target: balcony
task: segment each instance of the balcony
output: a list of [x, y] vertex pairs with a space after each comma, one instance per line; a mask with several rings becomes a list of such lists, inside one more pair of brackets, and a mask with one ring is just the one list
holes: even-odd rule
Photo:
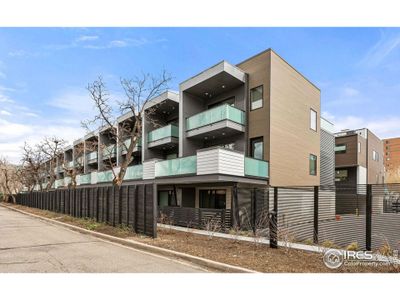
[[[124, 155], [128, 152], [127, 151], [126, 149], [128, 149], [131, 143], [131, 141], [130, 139], [126, 139], [124, 142], [124, 145], [126, 146], [121, 146], [122, 150], [121, 149], [121, 154]], [[133, 151], [133, 153], [140, 152], [141, 150], [142, 143], [142, 139], [140, 138], [139, 138], [135, 147]]]
[[88, 174], [84, 174], [80, 175], [80, 184], [82, 185], [91, 184], [91, 175], [90, 173]]
[[247, 157], [245, 157], [244, 164], [245, 162], [244, 166], [245, 176], [268, 178], [269, 176], [269, 164], [267, 161], [259, 160]]
[[113, 174], [111, 170], [107, 171], [99, 172], [97, 174], [97, 182], [100, 183], [108, 182], [112, 182], [113, 178], [114, 178]]
[[57, 181], [56, 179], [54, 186], [56, 189], [60, 187], [64, 187], [64, 179], [58, 179]]
[[183, 175], [196, 174], [197, 168], [197, 156], [190, 156], [188, 157], [179, 158], [168, 160], [160, 161], [155, 164], [155, 177], [176, 176]]
[[130, 166], [127, 168], [124, 180], [133, 180], [142, 179], [143, 175], [143, 165], [133, 165], [135, 166]]
[[112, 158], [116, 156], [116, 147], [117, 149], [116, 145], [113, 144], [108, 146], [103, 149], [103, 160], [109, 159], [110, 157]]
[[71, 183], [72, 182], [71, 177], [65, 177], [64, 180], [64, 186], [68, 187]]
[[227, 136], [245, 132], [245, 112], [229, 105], [230, 104], [224, 104], [214, 108], [201, 112], [186, 119], [186, 133], [188, 138], [194, 137], [199, 138], [203, 138], [209, 135]]
[[79, 155], [76, 159], [77, 164], [81, 166], [83, 166], [84, 161], [83, 163], [84, 158], [82, 154], [80, 157]]
[[179, 129], [176, 125], [170, 124], [169, 125], [156, 129], [148, 133], [147, 147], [150, 148], [164, 148], [168, 146], [174, 146], [178, 145], [179, 141], [178, 139], [179, 137]]
[[97, 151], [94, 151], [89, 153], [86, 155], [87, 162], [90, 164], [95, 163], [97, 163], [98, 156], [98, 152]]
[[67, 161], [69, 162], [65, 162], [65, 164], [67, 168], [73, 168], [74, 164], [73, 161]]

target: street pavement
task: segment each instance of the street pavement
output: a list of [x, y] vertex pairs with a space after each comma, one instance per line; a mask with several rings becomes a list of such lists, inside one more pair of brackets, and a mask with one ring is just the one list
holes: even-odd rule
[[204, 270], [193, 265], [166, 258], [105, 241], [92, 236], [73, 231], [68, 229], [0, 206], [0, 273], [12, 272], [17, 273], [50, 273], [80, 272], [91, 273], [95, 272], [102, 273], [121, 273], [125, 272], [134, 273], [147, 273], [151, 272], [162, 273], [175, 273], [204, 272]]

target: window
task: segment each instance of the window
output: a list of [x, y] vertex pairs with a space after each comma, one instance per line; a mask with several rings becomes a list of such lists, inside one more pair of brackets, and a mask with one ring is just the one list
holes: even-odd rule
[[375, 151], [373, 149], [372, 155], [372, 159], [375, 161], [379, 161], [379, 154]]
[[336, 170], [335, 173], [335, 181], [340, 182], [349, 180], [348, 179], [348, 170]]
[[172, 190], [169, 190], [165, 191], [159, 191], [158, 194], [158, 207], [160, 208], [168, 206], [176, 206], [177, 204], [176, 200], [174, 196], [174, 192]]
[[199, 190], [199, 204], [200, 208], [208, 208], [221, 209], [225, 209], [226, 207], [226, 190], [224, 189], [211, 189], [207, 190]]
[[310, 129], [311, 129], [315, 131], [317, 131], [317, 112], [312, 109], [310, 109]]
[[336, 145], [335, 148], [335, 153], [338, 154], [346, 153], [347, 146], [344, 144], [339, 144], [341, 145]]
[[263, 107], [263, 86], [259, 86], [250, 90], [250, 96], [251, 110], [254, 110]]
[[361, 142], [358, 142], [358, 153], [361, 153]]
[[310, 175], [315, 175], [313, 176], [317, 175], [317, 156], [316, 156], [312, 154], [310, 154], [309, 159], [309, 171]]
[[263, 147], [263, 137], [257, 137], [259, 138], [254, 138], [250, 140], [251, 148], [251, 157], [255, 158], [256, 159], [263, 160], [264, 157], [263, 156], [264, 152]]

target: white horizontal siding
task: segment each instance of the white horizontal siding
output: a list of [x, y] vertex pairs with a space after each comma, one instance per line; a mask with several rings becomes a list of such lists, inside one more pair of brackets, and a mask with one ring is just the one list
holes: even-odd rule
[[236, 176], [244, 176], [244, 155], [240, 153], [235, 152], [223, 149], [217, 149], [212, 149], [208, 151], [201, 151], [197, 153], [197, 175], [216, 174], [224, 174]]
[[97, 172], [92, 172], [91, 175], [91, 184], [97, 184], [98, 180]]
[[150, 160], [152, 161], [147, 161], [143, 162], [143, 179], [154, 179], [155, 177], [155, 165], [157, 161], [158, 160]]

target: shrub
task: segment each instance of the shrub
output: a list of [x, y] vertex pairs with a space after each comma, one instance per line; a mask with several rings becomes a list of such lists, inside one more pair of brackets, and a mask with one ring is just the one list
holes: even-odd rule
[[347, 246], [346, 249], [346, 250], [351, 251], [355, 251], [359, 250], [359, 246], [357, 242], [353, 242]]
[[329, 240], [325, 240], [322, 244], [323, 247], [328, 248], [339, 248], [334, 242]]

